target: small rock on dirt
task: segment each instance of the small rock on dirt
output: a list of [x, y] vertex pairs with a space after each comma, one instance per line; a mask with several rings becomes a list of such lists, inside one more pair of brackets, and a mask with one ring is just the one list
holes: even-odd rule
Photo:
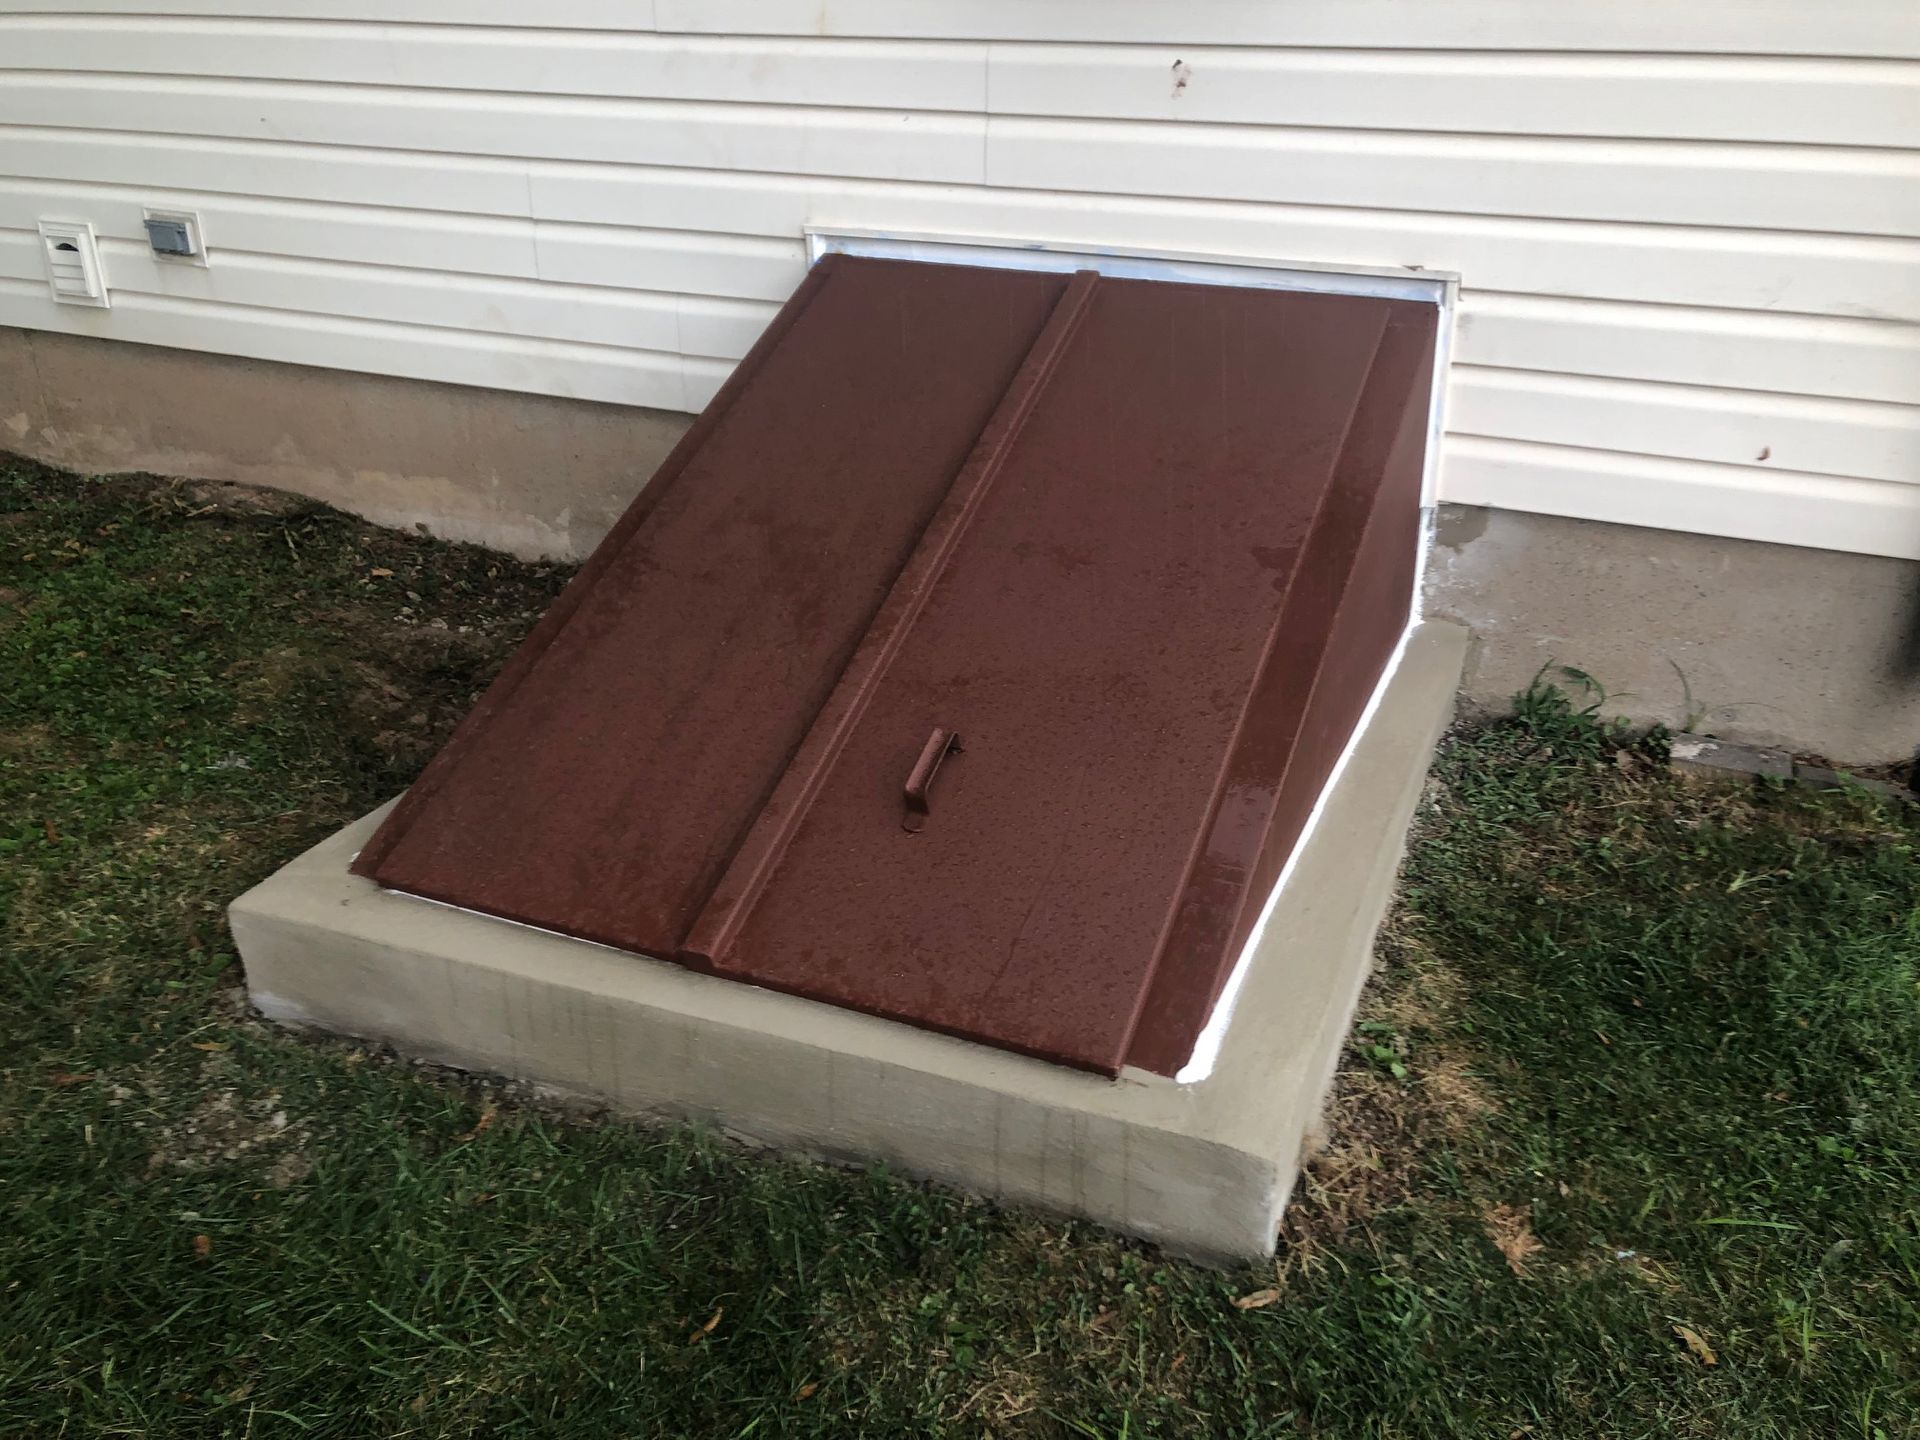
[[1762, 778], [1787, 780], [1793, 777], [1792, 757], [1785, 751], [1734, 744], [1705, 736], [1683, 733], [1671, 738], [1670, 763], [1675, 774], [1684, 779], [1706, 784], [1747, 784]]

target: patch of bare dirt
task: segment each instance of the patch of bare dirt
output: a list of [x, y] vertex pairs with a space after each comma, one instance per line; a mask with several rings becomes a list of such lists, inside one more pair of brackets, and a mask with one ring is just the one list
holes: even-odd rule
[[234, 714], [236, 724], [243, 727], [263, 723], [288, 703], [289, 699], [325, 673], [328, 661], [293, 646], [278, 646], [243, 656], [225, 669], [225, 677], [234, 682], [237, 702]]
[[987, 1378], [974, 1389], [955, 1411], [956, 1419], [978, 1415], [990, 1425], [1003, 1426], [1031, 1415], [1038, 1409], [1039, 1386], [1023, 1370], [996, 1358], [987, 1367]]
[[1439, 961], [1428, 946], [1409, 930], [1401, 914], [1396, 911], [1384, 926], [1376, 944], [1381, 953], [1390, 958], [1390, 969], [1383, 972], [1363, 1003], [1360, 1019], [1386, 1021], [1404, 1034], [1443, 1028], [1466, 1000], [1466, 987], [1455, 970]]
[[1447, 1052], [1428, 1056], [1416, 1079], [1439, 1130], [1454, 1138], [1466, 1136], [1497, 1108], [1482, 1084], [1461, 1057]]
[[313, 1169], [303, 1147], [309, 1127], [306, 1122], [289, 1116], [277, 1091], [249, 1097], [230, 1085], [212, 1087], [185, 1120], [152, 1127], [154, 1147], [148, 1158], [148, 1169], [192, 1172], [249, 1159], [270, 1159], [266, 1178], [279, 1189], [296, 1183]]
[[198, 509], [243, 515], [280, 517], [301, 513], [313, 507], [314, 501], [286, 492], [233, 482], [200, 481], [185, 483], [178, 497]]
[[1282, 1222], [1281, 1235], [1288, 1262], [1310, 1261], [1410, 1194], [1416, 1158], [1431, 1132], [1431, 1123], [1413, 1088], [1363, 1069], [1349, 1069], [1338, 1077], [1325, 1122], [1326, 1143], [1305, 1165]]
[[[472, 695], [460, 689], [449, 693], [415, 682], [384, 667], [362, 660], [351, 663], [351, 711], [370, 734], [374, 747], [402, 762], [423, 766], [470, 707]], [[445, 653], [448, 641], [463, 642], [466, 637], [448, 636], [443, 632], [427, 632], [436, 636]], [[408, 655], [400, 663], [418, 662]]]
[[[1436, 1142], [1467, 1142], [1498, 1108], [1464, 1056], [1440, 1046], [1430, 1038], [1465, 997], [1462, 983], [1452, 970], [1432, 959], [1412, 937], [1389, 929], [1381, 943], [1400, 958], [1377, 978], [1362, 1004], [1359, 1023], [1390, 1028], [1407, 1074], [1399, 1079], [1369, 1061], [1359, 1049], [1350, 1049], [1337, 1076], [1321, 1128], [1322, 1144], [1307, 1162], [1282, 1224], [1283, 1266], [1310, 1262], [1413, 1194], [1422, 1157]], [[1355, 1044], [1370, 1044], [1380, 1036], [1360, 1035]]]
[[301, 1150], [289, 1149], [280, 1154], [269, 1167], [266, 1173], [267, 1182], [275, 1189], [288, 1189], [302, 1181], [312, 1173], [314, 1165], [310, 1157]]
[[34, 724], [10, 730], [0, 731], [0, 755], [15, 756], [24, 756], [47, 748], [51, 742], [51, 732], [44, 724]]
[[1501, 1252], [1514, 1276], [1525, 1276], [1528, 1261], [1544, 1248], [1531, 1229], [1532, 1207], [1499, 1204], [1488, 1207], [1482, 1214], [1483, 1227], [1490, 1241]]

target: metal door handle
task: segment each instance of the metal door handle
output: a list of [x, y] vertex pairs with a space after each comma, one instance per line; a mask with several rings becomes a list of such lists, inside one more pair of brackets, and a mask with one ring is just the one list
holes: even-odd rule
[[942, 727], [935, 727], [908, 776], [904, 789], [905, 814], [903, 818], [903, 829], [914, 834], [921, 830], [929, 814], [929, 789], [941, 764], [948, 754], [960, 751], [960, 736]]

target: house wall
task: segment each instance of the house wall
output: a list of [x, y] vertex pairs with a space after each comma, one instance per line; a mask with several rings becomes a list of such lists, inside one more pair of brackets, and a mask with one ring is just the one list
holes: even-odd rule
[[[84, 12], [48, 14], [49, 0], [0, 0], [0, 325], [659, 410], [697, 411], [800, 278], [805, 227], [927, 232], [1460, 274], [1463, 287], [1439, 493], [1448, 501], [1884, 556], [1920, 558], [1920, 11], [1910, 0], [1614, 0], [1592, 7], [1519, 0], [1196, 0], [1189, 4], [1031, 0], [196, 0], [184, 16], [160, 0], [88, 0]], [[91, 219], [103, 238], [113, 309], [58, 306], [48, 300], [33, 228], [39, 217]], [[213, 255], [206, 269], [153, 260], [140, 230], [142, 204], [199, 210]]]
[[[1601, 703], [1605, 714], [1818, 755], [1852, 766], [1913, 760], [1920, 751], [1920, 562], [1473, 506], [1441, 506], [1425, 577], [1427, 617], [1465, 622], [1474, 633], [1460, 692], [1468, 711], [1500, 711], [1539, 676]], [[1573, 667], [1592, 677], [1603, 693], [1591, 693], [1559, 670]]]
[[138, 472], [266, 487], [311, 497], [382, 524], [508, 551], [525, 558], [581, 559], [597, 545], [686, 430], [691, 416], [655, 410], [0, 327], [0, 448], [85, 474]]

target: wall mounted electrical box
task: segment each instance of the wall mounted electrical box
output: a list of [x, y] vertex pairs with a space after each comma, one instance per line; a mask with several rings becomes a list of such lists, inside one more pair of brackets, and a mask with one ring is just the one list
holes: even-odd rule
[[143, 223], [152, 251], [156, 258], [205, 266], [206, 260], [202, 225], [197, 212], [146, 208], [143, 212]]
[[45, 265], [53, 298], [62, 303], [106, 308], [110, 305], [105, 278], [92, 225], [87, 222], [40, 220], [38, 224]]

